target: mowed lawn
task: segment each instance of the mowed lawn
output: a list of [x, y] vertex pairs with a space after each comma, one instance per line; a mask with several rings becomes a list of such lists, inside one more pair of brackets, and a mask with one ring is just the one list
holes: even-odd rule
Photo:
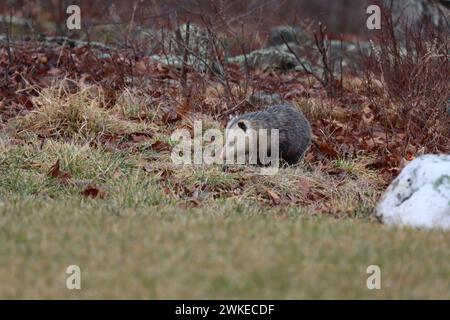
[[[176, 298], [279, 299], [325, 299], [431, 298], [450, 299], [449, 233], [391, 229], [375, 224], [349, 220], [341, 221], [328, 218], [303, 218], [301, 210], [292, 210], [287, 218], [281, 218], [273, 211], [264, 211], [238, 204], [219, 204], [205, 208], [182, 211], [174, 207], [153, 205], [137, 210], [131, 207], [122, 207], [119, 212], [106, 203], [66, 198], [56, 201], [15, 199], [3, 201], [0, 207], [1, 220], [0, 241], [0, 298], [105, 298], [172, 299]], [[381, 266], [382, 290], [368, 290], [366, 286], [366, 267], [373, 264]], [[67, 265], [77, 264], [81, 269], [81, 290], [68, 290], [65, 286]]]
[[[396, 298], [450, 298], [450, 232], [389, 228], [373, 219], [373, 204], [379, 193], [368, 194], [368, 200], [361, 199], [352, 207], [353, 197], [346, 199], [349, 212], [338, 216], [295, 203], [274, 205], [270, 200], [261, 201], [257, 185], [270, 187], [282, 197], [284, 188], [290, 189], [290, 180], [305, 174], [315, 181], [324, 178], [311, 173], [304, 163], [295, 168], [281, 169], [276, 177], [246, 176], [242, 173], [224, 173], [214, 168], [185, 168], [173, 173], [190, 186], [214, 186], [215, 189], [200, 188], [195, 201], [175, 195], [179, 187], [169, 181], [162, 185], [161, 177], [146, 166], [147, 171], [140, 167], [141, 160], [125, 152], [112, 152], [75, 144], [50, 141], [42, 144], [29, 138], [27, 143], [16, 146], [11, 139], [3, 137], [0, 144], [0, 298], [106, 298], [173, 299], [177, 298], [276, 299], [354, 298], [361, 299]], [[80, 194], [85, 187], [49, 177], [47, 172], [57, 159], [61, 159], [61, 169], [71, 173], [73, 180], [93, 179], [102, 187], [103, 197], [90, 198]], [[77, 264], [81, 269], [81, 290], [67, 290], [66, 285], [66, 267]], [[367, 290], [368, 265], [378, 265], [381, 269], [381, 290]], [[342, 200], [354, 185], [350, 182], [343, 185], [328, 177], [329, 193]], [[248, 182], [237, 195], [213, 190], [237, 190], [243, 176]]]

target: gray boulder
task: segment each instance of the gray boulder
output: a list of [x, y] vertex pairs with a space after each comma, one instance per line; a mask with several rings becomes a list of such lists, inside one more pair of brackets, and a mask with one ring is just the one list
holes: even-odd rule
[[[164, 64], [178, 69], [182, 69], [184, 54], [187, 50], [187, 65], [198, 71], [204, 72], [208, 69], [208, 65], [215, 66], [214, 54], [212, 50], [212, 46], [209, 40], [207, 30], [202, 28], [196, 24], [190, 22], [188, 31], [187, 24], [181, 25], [176, 31], [164, 30], [148, 30], [143, 33], [154, 43], [153, 47], [157, 49], [151, 51], [161, 51], [161, 54], [155, 54], [151, 55], [151, 59], [158, 61]], [[189, 40], [187, 36], [189, 30]]]
[[283, 102], [283, 99], [281, 95], [277, 93], [270, 93], [262, 91], [258, 91], [253, 93], [249, 96], [249, 97], [248, 101], [253, 104], [259, 106], [264, 106], [276, 104], [279, 104]]
[[279, 26], [271, 29], [270, 34], [268, 41], [268, 45], [272, 47], [282, 45], [286, 43], [292, 43], [297, 45], [301, 45], [307, 42], [310, 42], [311, 40], [304, 32], [300, 27], [286, 26]]
[[[428, 21], [437, 26], [446, 26], [445, 15], [448, 15], [448, 1], [412, 0], [404, 0], [400, 1], [392, 1], [392, 15], [393, 21], [400, 23], [406, 21], [410, 23], [417, 24], [423, 21]], [[384, 4], [388, 9], [391, 4], [391, 0], [383, 0]]]
[[[243, 65], [247, 62], [249, 67], [255, 69], [264, 69], [271, 68], [285, 70], [293, 69], [300, 64], [299, 63], [295, 55], [291, 53], [286, 44], [282, 44], [284, 45], [275, 46], [261, 49], [253, 51], [246, 55], [239, 55], [228, 59], [228, 62]], [[293, 45], [288, 46], [293, 50], [299, 49]]]

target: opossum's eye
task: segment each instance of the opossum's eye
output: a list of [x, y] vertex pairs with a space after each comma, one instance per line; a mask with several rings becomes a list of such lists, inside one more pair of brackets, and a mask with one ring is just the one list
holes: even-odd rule
[[238, 127], [240, 128], [245, 132], [247, 130], [247, 126], [246, 125], [243, 121], [239, 121], [238, 123]]

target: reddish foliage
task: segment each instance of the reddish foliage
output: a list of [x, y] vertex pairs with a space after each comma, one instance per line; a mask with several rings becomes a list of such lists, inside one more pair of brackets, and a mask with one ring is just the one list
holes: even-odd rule
[[275, 192], [272, 190], [268, 189], [267, 192], [268, 196], [271, 201], [273, 205], [277, 205], [281, 203], [281, 199], [279, 195]]
[[150, 148], [155, 151], [159, 152], [164, 151], [169, 151], [171, 150], [171, 146], [167, 143], [161, 141], [157, 141], [151, 145]]
[[97, 198], [97, 197], [102, 199], [106, 197], [106, 191], [99, 187], [95, 185], [90, 185], [86, 187], [81, 193], [83, 196], [91, 198]]
[[[345, 86], [346, 78], [336, 97], [331, 101], [319, 84], [299, 71], [282, 72], [254, 70], [246, 73], [236, 65], [227, 66], [226, 81], [218, 81], [217, 76], [190, 70], [186, 75], [186, 88], [177, 83], [180, 79], [180, 71], [135, 54], [130, 50], [119, 50], [111, 51], [83, 46], [72, 48], [66, 46], [31, 43], [15, 44], [12, 64], [6, 51], [0, 51], [0, 68], [8, 72], [0, 78], [0, 122], [34, 109], [33, 98], [39, 90], [63, 78], [73, 79], [83, 84], [96, 84], [105, 99], [104, 108], [110, 107], [116, 102], [118, 93], [126, 86], [146, 81], [140, 89], [147, 93], [159, 104], [163, 104], [165, 112], [160, 118], [153, 120], [158, 125], [169, 126], [185, 118], [190, 113], [200, 112], [225, 122], [229, 115], [256, 110], [258, 106], [253, 105], [232, 90], [224, 89], [229, 83], [243, 89], [244, 83], [251, 89], [278, 94], [285, 99], [294, 102], [307, 98], [329, 102], [330, 107], [325, 116], [309, 116], [315, 140], [306, 157], [309, 162], [327, 165], [331, 160], [355, 157], [362, 154], [371, 156], [376, 159], [367, 169], [378, 170], [388, 183], [399, 171], [404, 160], [409, 160], [422, 152], [450, 152], [450, 119], [441, 106], [446, 100], [449, 90], [446, 71], [449, 67], [448, 59], [441, 60], [437, 57], [426, 58], [427, 51], [420, 44], [419, 33], [408, 46], [415, 47], [415, 55], [402, 58], [399, 52], [399, 45], [393, 39], [381, 38], [379, 42], [385, 52], [393, 53], [398, 62], [393, 65], [388, 59], [379, 61], [373, 56], [366, 57], [362, 66], [366, 76], [364, 84], [354, 88]], [[126, 148], [138, 152], [141, 144], [154, 136], [148, 133], [116, 134], [108, 133], [100, 137], [100, 142], [119, 148]], [[171, 146], [160, 140], [148, 147], [157, 152], [171, 151]], [[320, 199], [320, 195], [305, 185], [300, 187], [307, 196]], [[128, 120], [137, 121], [147, 121], [148, 110]], [[36, 133], [42, 138], [49, 138], [49, 132], [42, 130]], [[212, 84], [226, 91], [206, 90]], [[60, 176], [59, 163], [51, 175]], [[374, 79], [383, 75], [384, 82]], [[445, 47], [438, 49], [447, 52]]]
[[62, 171], [60, 168], [60, 160], [58, 159], [56, 163], [51, 167], [47, 175], [64, 183], [67, 183], [71, 177], [72, 177], [70, 173]]

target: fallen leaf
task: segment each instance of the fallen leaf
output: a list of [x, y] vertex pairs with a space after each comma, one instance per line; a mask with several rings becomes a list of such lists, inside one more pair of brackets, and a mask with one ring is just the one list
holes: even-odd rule
[[80, 193], [84, 196], [92, 198], [96, 198], [98, 197], [102, 199], [106, 196], [106, 191], [101, 188], [95, 185], [92, 184], [88, 186]]
[[279, 195], [273, 191], [269, 189], [268, 188], [267, 193], [270, 199], [274, 205], [277, 205], [281, 203], [281, 200]]
[[301, 191], [304, 195], [306, 195], [310, 192], [312, 184], [310, 180], [305, 178], [300, 178], [299, 182], [298, 184]]
[[338, 153], [331, 145], [324, 142], [322, 142], [318, 144], [319, 150], [324, 154], [330, 158], [334, 159], [338, 157]]
[[40, 129], [35, 131], [38, 137], [41, 138], [47, 138], [51, 136], [52, 134], [52, 130], [48, 128], [44, 129]]
[[158, 141], [155, 142], [149, 147], [153, 150], [158, 152], [163, 151], [170, 151], [171, 149], [171, 148], [170, 144], [163, 142], [158, 140]]
[[146, 61], [142, 60], [140, 60], [134, 64], [134, 66], [138, 74], [145, 75], [148, 71]]
[[175, 109], [171, 108], [163, 115], [161, 120], [163, 123], [164, 124], [168, 124], [181, 120], [181, 116], [180, 115]]
[[133, 142], [140, 143], [144, 142], [150, 139], [152, 136], [151, 134], [143, 133], [134, 133], [130, 135]]
[[201, 206], [201, 202], [197, 199], [194, 198], [190, 200], [190, 201], [194, 207], [198, 207]]
[[312, 192], [308, 193], [307, 197], [309, 201], [310, 200], [316, 202], [318, 201], [325, 200], [329, 199], [329, 197], [323, 193], [318, 191], [314, 191], [316, 192]]
[[58, 159], [56, 163], [51, 167], [47, 175], [55, 179], [57, 179], [61, 181], [62, 182], [66, 182], [71, 178], [71, 174], [67, 172], [62, 171], [60, 168], [60, 160]]

